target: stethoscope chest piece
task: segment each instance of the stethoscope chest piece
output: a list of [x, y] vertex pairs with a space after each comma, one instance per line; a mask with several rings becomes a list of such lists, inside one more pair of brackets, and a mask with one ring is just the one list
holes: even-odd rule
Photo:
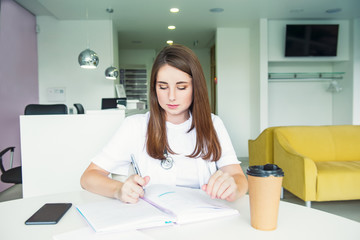
[[168, 155], [167, 151], [165, 149], [164, 153], [165, 159], [163, 160], [161, 160], [161, 167], [164, 169], [168, 170], [172, 168], [174, 163], [174, 161], [172, 157]]

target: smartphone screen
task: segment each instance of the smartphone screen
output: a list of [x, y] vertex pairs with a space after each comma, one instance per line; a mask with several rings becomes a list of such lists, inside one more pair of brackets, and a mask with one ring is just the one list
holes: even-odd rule
[[27, 220], [25, 222], [26, 225], [33, 225], [56, 224], [71, 207], [73, 205], [70, 203], [46, 203]]

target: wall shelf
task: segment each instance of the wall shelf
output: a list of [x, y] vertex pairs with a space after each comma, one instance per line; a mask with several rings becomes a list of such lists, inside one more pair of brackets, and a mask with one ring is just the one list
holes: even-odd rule
[[339, 80], [343, 79], [343, 74], [344, 76], [345, 72], [298, 72], [296, 73], [268, 73], [268, 80], [271, 81], [321, 81], [326, 80], [324, 81], [335, 80]]

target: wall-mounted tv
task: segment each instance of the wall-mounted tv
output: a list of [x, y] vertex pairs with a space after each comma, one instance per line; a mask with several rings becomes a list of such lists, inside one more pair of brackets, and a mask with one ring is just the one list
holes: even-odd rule
[[339, 28], [339, 24], [315, 24], [299, 25], [291, 24], [286, 26], [285, 56], [286, 57], [332, 57], [337, 56], [338, 34]]

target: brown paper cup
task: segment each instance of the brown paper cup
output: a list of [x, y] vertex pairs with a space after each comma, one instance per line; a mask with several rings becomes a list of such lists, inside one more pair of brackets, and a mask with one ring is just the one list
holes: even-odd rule
[[249, 194], [250, 204], [251, 226], [256, 229], [261, 230], [268, 231], [275, 230], [277, 227], [278, 213], [282, 182], [283, 177], [270, 175], [271, 176], [252, 176], [248, 174]]

